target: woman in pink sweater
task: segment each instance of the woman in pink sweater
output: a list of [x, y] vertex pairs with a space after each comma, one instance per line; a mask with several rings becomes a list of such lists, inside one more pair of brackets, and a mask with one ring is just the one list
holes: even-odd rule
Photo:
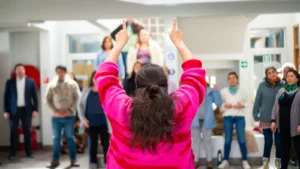
[[128, 40], [125, 20], [123, 24], [123, 30], [118, 33], [116, 39], [116, 44], [106, 59], [104, 63], [99, 66], [95, 77], [98, 85], [100, 98], [103, 107], [112, 126], [112, 133], [110, 147], [107, 156], [107, 169], [194, 169], [194, 157], [191, 146], [191, 124], [198, 108], [203, 99], [206, 84], [205, 79], [205, 71], [202, 67], [201, 61], [194, 59], [189, 49], [184, 45], [182, 33], [176, 27], [176, 21], [174, 18], [173, 27], [169, 37], [177, 48], [182, 58], [183, 62], [182, 67], [184, 71], [181, 77], [181, 87], [171, 96], [168, 95], [168, 80], [162, 68], [156, 65], [150, 64], [143, 66], [136, 77], [137, 89], [135, 98], [128, 97], [120, 85], [118, 79], [118, 68], [116, 64], [119, 55], [122, 49]]

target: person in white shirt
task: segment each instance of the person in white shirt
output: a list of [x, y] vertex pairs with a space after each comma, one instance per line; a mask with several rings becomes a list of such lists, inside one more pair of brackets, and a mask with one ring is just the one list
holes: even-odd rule
[[16, 78], [8, 80], [6, 84], [4, 96], [4, 115], [5, 119], [10, 119], [10, 130], [11, 128], [10, 135], [11, 133], [10, 140], [10, 154], [8, 159], [11, 160], [15, 159], [18, 145], [18, 134], [19, 122], [21, 119], [24, 135], [24, 140], [26, 153], [28, 158], [33, 158], [31, 140], [31, 127], [32, 117], [38, 117], [38, 104], [37, 89], [34, 80], [25, 76], [25, 67], [21, 64], [17, 64], [15, 67]]
[[229, 164], [228, 162], [231, 148], [232, 138], [234, 126], [235, 125], [237, 136], [241, 151], [243, 162], [243, 169], [251, 169], [247, 161], [247, 151], [245, 135], [245, 125], [246, 127], [244, 109], [249, 104], [248, 101], [249, 96], [248, 96], [246, 91], [240, 88], [238, 84], [238, 76], [236, 72], [231, 72], [228, 76], [229, 87], [227, 87], [221, 90], [222, 101], [223, 103], [221, 109], [223, 113], [224, 119], [225, 144], [224, 147], [224, 161], [217, 167], [220, 169], [228, 168]]

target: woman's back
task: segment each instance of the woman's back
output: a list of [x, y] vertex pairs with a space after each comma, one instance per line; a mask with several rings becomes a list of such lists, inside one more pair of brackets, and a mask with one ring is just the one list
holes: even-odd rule
[[191, 60], [186, 62], [182, 65], [184, 72], [181, 78], [181, 86], [172, 96], [175, 106], [174, 110], [175, 110], [173, 121], [175, 125], [171, 135], [172, 141], [165, 144], [163, 139], [156, 147], [157, 153], [150, 153], [147, 148], [144, 152], [140, 146], [132, 147], [130, 143], [131, 139], [133, 136], [130, 126], [130, 122], [132, 109], [133, 99], [127, 96], [125, 92], [119, 84], [117, 76], [118, 69], [116, 64], [109, 62], [102, 64], [98, 69], [96, 78], [99, 88], [100, 98], [104, 109], [111, 124], [113, 130], [111, 140], [111, 145], [108, 153], [107, 164], [107, 169], [132, 168], [156, 168], [154, 169], [163, 168], [186, 169], [194, 168], [194, 162], [193, 153], [191, 147], [191, 134], [190, 130], [192, 121], [194, 118], [197, 109], [203, 98], [206, 84], [205, 79], [205, 70], [201, 69], [202, 63], [198, 60]]

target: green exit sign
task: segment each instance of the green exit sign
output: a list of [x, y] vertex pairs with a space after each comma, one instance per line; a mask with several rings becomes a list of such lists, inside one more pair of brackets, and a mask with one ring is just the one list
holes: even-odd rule
[[241, 68], [247, 68], [248, 66], [248, 62], [246, 61], [241, 61]]

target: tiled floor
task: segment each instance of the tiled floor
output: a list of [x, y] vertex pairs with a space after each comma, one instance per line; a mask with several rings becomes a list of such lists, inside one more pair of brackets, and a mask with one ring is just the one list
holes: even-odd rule
[[[40, 151], [35, 153], [35, 157], [34, 159], [30, 159], [24, 158], [24, 154], [20, 152], [19, 158], [14, 161], [8, 161], [6, 158], [8, 153], [4, 152], [0, 152], [0, 160], [3, 164], [0, 167], [0, 169], [46, 169], [46, 165], [48, 165], [51, 159], [51, 151]], [[87, 153], [82, 155], [78, 155], [78, 161], [80, 165], [81, 166], [77, 168], [80, 169], [88, 169], [88, 157]], [[68, 156], [64, 154], [61, 158], [61, 165], [58, 169], [68, 169], [69, 161]], [[240, 166], [231, 166], [230, 169], [242, 169], [242, 167]], [[253, 166], [252, 169], [256, 169], [259, 167], [257, 166]], [[205, 167], [201, 167], [197, 169], [205, 169]], [[292, 167], [289, 169], [296, 169], [298, 168]], [[270, 169], [272, 169], [275, 167], [270, 167]]]

